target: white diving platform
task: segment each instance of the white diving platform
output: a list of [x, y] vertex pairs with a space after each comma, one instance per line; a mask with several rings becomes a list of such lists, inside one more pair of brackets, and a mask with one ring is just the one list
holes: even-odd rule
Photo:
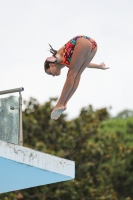
[[0, 193], [2, 193], [19, 190], [28, 188], [38, 186], [54, 183], [59, 182], [71, 180], [75, 178], [75, 162], [48, 154], [33, 150], [29, 148], [10, 143], [6, 142], [0, 140]]

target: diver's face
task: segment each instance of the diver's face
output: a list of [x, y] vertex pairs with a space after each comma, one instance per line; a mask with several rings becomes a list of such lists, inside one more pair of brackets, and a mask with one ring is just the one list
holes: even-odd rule
[[49, 64], [50, 68], [47, 69], [46, 72], [48, 75], [52, 75], [54, 77], [55, 76], [59, 76], [61, 72], [60, 69], [58, 69], [57, 65], [53, 63], [51, 63]]

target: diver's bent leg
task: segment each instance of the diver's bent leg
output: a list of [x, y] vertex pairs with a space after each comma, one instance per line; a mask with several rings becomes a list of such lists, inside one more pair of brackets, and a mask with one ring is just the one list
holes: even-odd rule
[[74, 85], [65, 102], [64, 101], [64, 106], [66, 109], [67, 103], [72, 96], [75, 92], [78, 86], [80, 79], [82, 73], [88, 64], [88, 62], [89, 64], [95, 55], [97, 50], [98, 49], [94, 49], [90, 54], [86, 60], [81, 67], [79, 71], [75, 80]]

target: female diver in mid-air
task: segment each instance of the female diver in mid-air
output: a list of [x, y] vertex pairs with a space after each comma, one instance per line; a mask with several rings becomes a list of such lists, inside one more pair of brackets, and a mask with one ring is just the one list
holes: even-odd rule
[[67, 104], [69, 100], [72, 96], [78, 87], [82, 72], [84, 71], [86, 67], [89, 68], [93, 68], [102, 69], [104, 70], [109, 68], [103, 63], [99, 64], [95, 64], [91, 63], [91, 61], [95, 55], [97, 50], [97, 43], [91, 38], [87, 36], [81, 35], [73, 38], [69, 41], [61, 48], [57, 51], [53, 49], [51, 45], [50, 46], [50, 51], [52, 54], [52, 56], [47, 58], [44, 64], [44, 68], [46, 73], [49, 75], [56, 76], [60, 75], [61, 71], [61, 69], [65, 67], [65, 66], [68, 67], [68, 71], [66, 81], [62, 90], [61, 96], [60, 97], [54, 109], [51, 114], [51, 118], [55, 120], [59, 118], [63, 111], [66, 110]]

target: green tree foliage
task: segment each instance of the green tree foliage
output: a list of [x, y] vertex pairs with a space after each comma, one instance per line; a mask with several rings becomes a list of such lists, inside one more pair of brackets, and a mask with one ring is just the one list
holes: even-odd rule
[[133, 117], [133, 110], [129, 110], [127, 109], [125, 110], [121, 111], [123, 112], [117, 113], [119, 114], [115, 117], [118, 118], [124, 119], [129, 117]]
[[118, 195], [118, 199], [122, 200], [126, 197], [130, 196], [132, 199], [133, 197], [133, 155], [133, 117], [129, 117], [125, 119], [118, 119], [120, 118], [112, 119], [111, 119], [106, 122], [102, 122], [99, 131], [99, 136], [104, 134], [105, 139], [104, 146], [105, 149], [109, 149], [110, 152], [108, 156], [109, 157], [107, 162], [102, 163], [100, 167], [100, 173], [102, 173], [105, 178], [105, 180], [106, 184], [113, 183], [114, 188]]
[[20, 200], [18, 199], [27, 200], [101, 200], [129, 200], [133, 197], [132, 184], [133, 186], [132, 179], [133, 163], [132, 156], [133, 150], [132, 139], [133, 121], [132, 117], [127, 120], [123, 121], [123, 119], [109, 119], [109, 114], [105, 108], [94, 111], [91, 105], [82, 109], [79, 115], [76, 119], [69, 121], [66, 119], [66, 115], [64, 114], [56, 121], [50, 119], [50, 114], [53, 108], [53, 102], [57, 99], [51, 99], [43, 105], [39, 104], [36, 99], [31, 98], [23, 113], [24, 143], [25, 146], [47, 153], [75, 161], [76, 165], [76, 177], [74, 180], [65, 182], [52, 184], [23, 190], [10, 193], [2, 194], [0, 195], [0, 199], [7, 200]]

